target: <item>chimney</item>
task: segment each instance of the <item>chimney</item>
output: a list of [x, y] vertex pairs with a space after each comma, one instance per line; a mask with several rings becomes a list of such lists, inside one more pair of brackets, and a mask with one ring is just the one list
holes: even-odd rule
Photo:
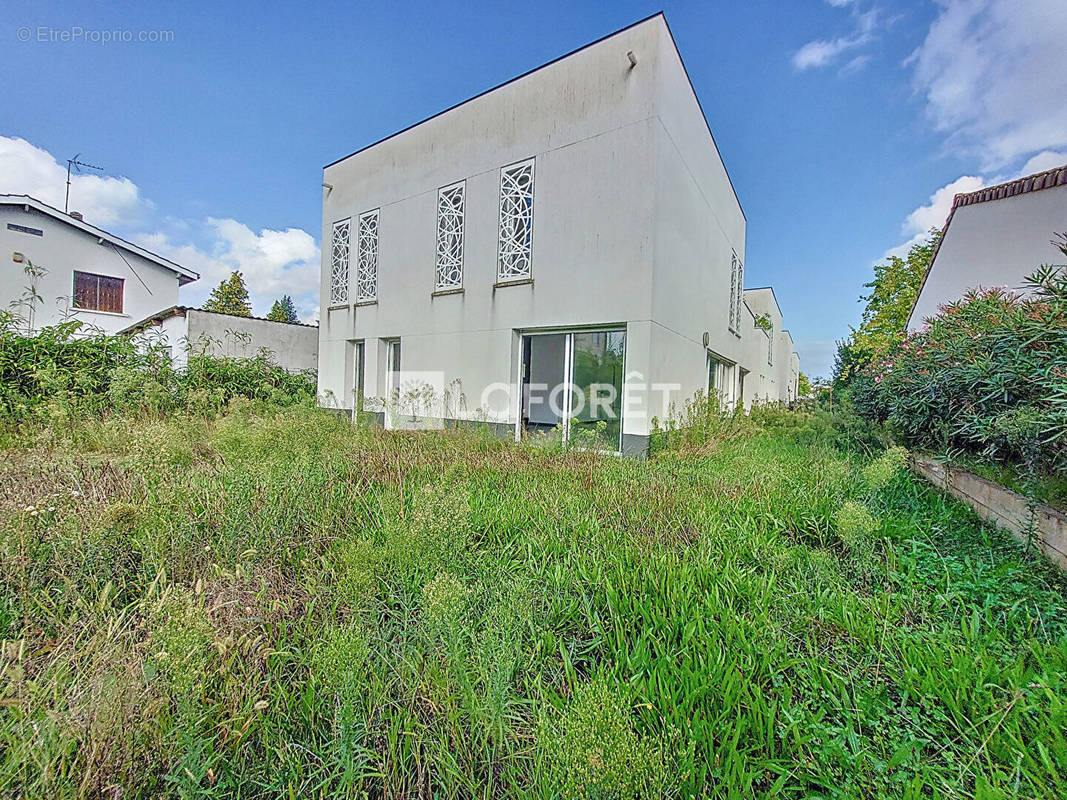
[[69, 214], [72, 218], [83, 222], [83, 216], [82, 212], [76, 211], [71, 211]]

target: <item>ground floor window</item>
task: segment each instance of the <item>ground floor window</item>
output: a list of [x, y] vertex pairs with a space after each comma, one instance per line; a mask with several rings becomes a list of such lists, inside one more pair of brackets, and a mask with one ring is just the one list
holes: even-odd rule
[[709, 397], [717, 396], [720, 403], [725, 407], [732, 407], [740, 393], [739, 391], [736, 365], [709, 352], [707, 356], [707, 393]]
[[386, 412], [386, 427], [394, 427], [395, 418], [400, 401], [401, 381], [401, 339], [384, 339], [386, 353], [385, 366]]
[[363, 411], [363, 403], [365, 387], [365, 341], [356, 341], [354, 345], [353, 372], [353, 408], [356, 413]]
[[593, 447], [614, 451], [621, 450], [623, 389], [626, 335], [621, 329], [533, 333], [522, 336], [522, 355], [519, 432], [539, 432], [550, 436], [559, 435], [566, 441], [589, 442]]

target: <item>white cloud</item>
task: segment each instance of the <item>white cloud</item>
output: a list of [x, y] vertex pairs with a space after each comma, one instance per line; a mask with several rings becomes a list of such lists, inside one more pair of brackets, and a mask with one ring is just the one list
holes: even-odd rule
[[906, 241], [887, 251], [885, 257], [895, 256], [904, 257], [912, 245], [924, 240], [931, 228], [942, 228], [951, 209], [954, 198], [957, 194], [973, 192], [989, 184], [981, 177], [977, 176], [963, 176], [943, 186], [930, 195], [928, 201], [911, 212], [905, 219], [901, 227], [902, 235], [909, 237]]
[[1067, 39], [1067, 11], [1062, 0], [938, 0], [939, 13], [922, 44], [908, 60], [914, 67], [914, 85], [925, 97], [927, 114], [937, 130], [948, 134], [948, 144], [960, 154], [979, 158], [985, 170], [999, 169], [1035, 152], [1067, 145], [1067, 70], [1064, 66], [1064, 43]]
[[902, 224], [902, 231], [905, 235], [912, 234], [924, 234], [932, 228], [941, 228], [945, 223], [955, 195], [976, 191], [986, 185], [985, 179], [977, 176], [962, 176], [935, 191], [929, 198], [928, 202], [911, 212]]
[[[243, 272], [255, 313], [265, 315], [273, 301], [283, 294], [291, 295], [303, 321], [316, 321], [318, 314], [320, 249], [313, 236], [298, 227], [283, 230], [261, 229], [258, 233], [240, 221], [231, 218], [181, 219], [160, 216], [152, 203], [141, 196], [137, 186], [130, 179], [91, 174], [72, 175], [70, 208], [84, 212], [86, 221], [108, 229], [163, 256], [200, 273], [200, 279], [180, 289], [182, 303], [200, 305], [218, 283], [235, 269]], [[0, 136], [0, 193], [28, 194], [56, 208], [63, 209], [66, 174], [66, 162], [60, 163], [50, 153], [21, 139]]]
[[317, 318], [320, 259], [319, 247], [311, 236], [303, 229], [289, 228], [283, 231], [264, 229], [257, 233], [237, 220], [208, 218], [204, 226], [209, 246], [201, 248], [193, 244], [176, 242], [162, 232], [138, 236], [139, 243], [162, 255], [199, 272], [201, 280], [182, 288], [183, 302], [195, 305], [202, 304], [214, 288], [234, 270], [242, 271], [256, 314], [265, 314], [274, 300], [284, 294], [292, 296], [302, 319], [312, 321]]
[[1063, 166], [1067, 164], [1067, 152], [1059, 152], [1051, 150], [1045, 150], [1029, 158], [1020, 171], [1020, 175], [1030, 175]]
[[[66, 185], [66, 160], [60, 163], [49, 153], [20, 138], [0, 137], [0, 192], [29, 195], [60, 210], [64, 208]], [[141, 198], [137, 186], [127, 178], [117, 178], [89, 172], [71, 172], [70, 210], [81, 211], [87, 219], [102, 227], [118, 222], [141, 221], [151, 212], [151, 204]]]
[[[864, 46], [873, 40], [879, 14], [875, 8], [862, 13], [851, 11], [855, 28], [850, 35], [827, 39], [814, 40], [807, 43], [793, 54], [792, 63], [796, 70], [801, 71], [808, 69], [825, 67], [835, 63], [842, 54]], [[849, 72], [864, 66], [865, 59], [853, 58], [848, 64]], [[831, 0], [829, 4], [838, 7], [852, 6], [850, 2], [835, 2]]]

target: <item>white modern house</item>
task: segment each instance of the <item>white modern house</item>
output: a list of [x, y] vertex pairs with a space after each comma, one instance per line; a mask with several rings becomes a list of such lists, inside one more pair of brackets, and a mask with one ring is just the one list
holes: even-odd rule
[[[17, 313], [31, 333], [67, 320], [78, 319], [90, 330], [113, 334], [133, 322], [177, 303], [179, 287], [199, 278], [197, 273], [86, 222], [77, 212], [67, 214], [26, 195], [0, 194], [0, 309]], [[30, 299], [31, 292], [40, 300]]]
[[1024, 278], [1042, 264], [1062, 264], [1064, 255], [1051, 243], [1054, 234], [1067, 231], [1067, 169], [1067, 165], [965, 194], [956, 195], [939, 243], [925, 275], [908, 321], [908, 330], [920, 329], [927, 318], [935, 315], [941, 305], [959, 300], [971, 289], [1003, 287], [1020, 292], [1025, 291]]
[[[323, 246], [319, 356], [320, 403], [330, 407], [378, 409], [387, 426], [484, 419], [511, 433], [558, 429], [566, 437], [591, 428], [605, 449], [644, 452], [654, 420], [710, 387], [728, 404], [789, 399], [795, 357], [776, 302], [744, 290], [746, 220], [663, 14], [657, 14], [420, 122], [324, 167]], [[440, 397], [431, 410], [403, 409], [402, 399]], [[757, 316], [770, 313], [770, 331], [755, 326]]]

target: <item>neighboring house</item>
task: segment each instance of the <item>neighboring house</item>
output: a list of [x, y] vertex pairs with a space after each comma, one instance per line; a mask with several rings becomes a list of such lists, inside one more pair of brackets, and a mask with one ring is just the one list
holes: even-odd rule
[[956, 195], [940, 241], [925, 275], [908, 321], [908, 330], [920, 329], [927, 318], [936, 315], [941, 305], [959, 300], [971, 289], [1001, 287], [1021, 292], [1025, 290], [1023, 279], [1041, 265], [1063, 263], [1063, 254], [1050, 243], [1054, 234], [1067, 231], [1067, 166], [1057, 168], [966, 194]]
[[263, 352], [275, 363], [291, 373], [317, 369], [319, 332], [316, 326], [299, 323], [278, 322], [257, 317], [246, 317], [181, 306], [172, 306], [124, 329], [119, 333], [140, 335], [149, 343], [162, 345], [170, 350], [172, 363], [176, 369], [184, 369], [189, 354], [246, 358], [254, 357]]
[[[199, 274], [85, 222], [77, 212], [66, 214], [26, 195], [0, 195], [0, 310], [11, 310], [27, 321], [27, 330], [32, 332], [72, 319], [82, 321], [89, 329], [112, 334], [134, 321], [177, 303], [179, 287], [197, 279]], [[43, 274], [34, 279], [25, 272], [30, 263]], [[41, 300], [27, 303], [26, 296], [32, 286]]]
[[[744, 303], [748, 311], [742, 336], [747, 351], [741, 365], [759, 365], [760, 369], [746, 378], [743, 388], [743, 399], [747, 408], [755, 400], [767, 402], [794, 402], [799, 397], [799, 356], [794, 352], [792, 337], [788, 330], [783, 329], [783, 316], [772, 287], [744, 289]], [[765, 320], [764, 327], [757, 327], [756, 319]]]
[[[488, 420], [509, 431], [593, 428], [605, 449], [645, 452], [653, 420], [711, 385], [729, 405], [761, 397], [788, 401], [788, 380], [775, 372], [792, 358], [791, 351], [767, 355], [768, 341], [783, 345], [780, 319], [772, 335], [752, 331], [743, 293], [746, 220], [665, 20], [659, 13], [330, 164], [324, 170], [323, 231], [319, 376], [320, 402], [331, 407], [377, 409], [389, 428], [441, 420]], [[429, 411], [400, 414], [394, 401], [415, 394], [420, 380], [443, 398]], [[567, 381], [578, 390], [554, 392]]]

